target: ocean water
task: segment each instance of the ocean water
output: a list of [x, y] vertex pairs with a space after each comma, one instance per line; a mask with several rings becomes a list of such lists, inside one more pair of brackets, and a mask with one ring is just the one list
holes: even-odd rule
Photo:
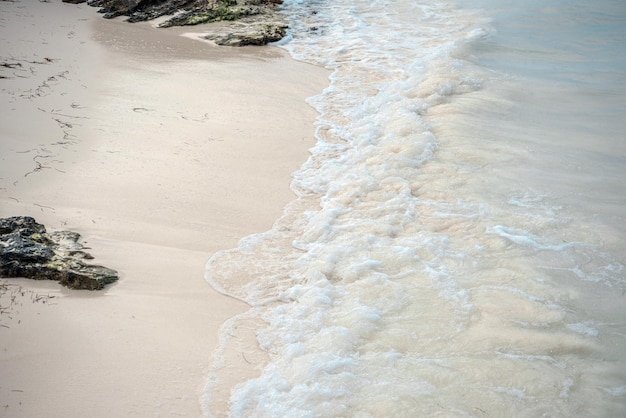
[[320, 114], [315, 126], [317, 142], [308, 161], [294, 175], [292, 187], [297, 196], [271, 230], [242, 240], [237, 248], [216, 254], [207, 264], [207, 281], [219, 291], [247, 302], [251, 310], [225, 324], [204, 397], [205, 415], [241, 417], [614, 417], [626, 415], [626, 41], [626, 2], [619, 0], [434, 1], [430, 0], [286, 0], [283, 8], [291, 22], [290, 36], [279, 45], [297, 59], [331, 69], [328, 88], [308, 101]]

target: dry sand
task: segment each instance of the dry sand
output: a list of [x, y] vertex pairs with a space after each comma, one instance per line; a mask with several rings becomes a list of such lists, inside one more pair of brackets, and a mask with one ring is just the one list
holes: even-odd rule
[[327, 73], [321, 69], [293, 61], [277, 48], [224, 49], [181, 36], [183, 29], [159, 30], [148, 25], [102, 20], [93, 8], [52, 2], [0, 2], [0, 65], [0, 92], [0, 216], [31, 215], [51, 229], [66, 229], [81, 232], [96, 262], [120, 271], [121, 281], [100, 292], [67, 290], [52, 282], [0, 278], [5, 290], [1, 300], [0, 322], [0, 416], [27, 417], [200, 416], [199, 399], [222, 322], [247, 308], [240, 302], [214, 292], [203, 280], [205, 263], [214, 251], [233, 247], [242, 236], [268, 229], [293, 195], [289, 189], [290, 174], [304, 162], [312, 142], [315, 113], [303, 100], [325, 87]]

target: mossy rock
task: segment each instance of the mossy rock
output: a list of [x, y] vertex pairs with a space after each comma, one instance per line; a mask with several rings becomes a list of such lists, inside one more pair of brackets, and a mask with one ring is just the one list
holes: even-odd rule
[[221, 21], [231, 21], [238, 20], [244, 17], [260, 14], [262, 11], [259, 7], [253, 6], [232, 6], [220, 5], [219, 7], [212, 9], [200, 10], [200, 9], [182, 13], [173, 17], [158, 26], [164, 28], [174, 26], [186, 26], [210, 23]]
[[86, 264], [83, 260], [94, 258], [83, 251], [84, 247], [79, 241], [80, 237], [79, 233], [68, 231], [59, 231], [48, 233], [43, 225], [39, 224], [31, 217], [18, 216], [0, 219], [0, 277], [15, 278], [27, 278], [41, 280], [45, 279], [57, 281], [63, 285], [75, 289], [97, 290], [119, 279], [116, 271], [109, 268], [97, 265]]

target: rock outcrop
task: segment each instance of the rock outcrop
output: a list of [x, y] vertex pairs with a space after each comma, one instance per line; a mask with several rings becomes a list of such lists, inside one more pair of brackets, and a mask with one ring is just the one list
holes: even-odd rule
[[82, 250], [86, 248], [79, 242], [80, 236], [77, 232], [63, 231], [48, 233], [43, 225], [39, 224], [31, 217], [17, 216], [0, 219], [0, 277], [10, 278], [21, 277], [41, 280], [45, 279], [54, 280], [67, 287], [74, 289], [81, 289], [98, 290], [119, 279], [116, 271], [102, 266], [88, 264], [83, 261], [94, 258]]
[[190, 10], [201, 7], [205, 1], [201, 0], [88, 0], [87, 3], [91, 6], [99, 8], [99, 12], [106, 18], [114, 18], [120, 16], [128, 16], [129, 22], [134, 22], [151, 20], [164, 15], [172, 15], [176, 13], [180, 10]]
[[128, 16], [128, 22], [135, 22], [152, 20], [164, 16], [172, 16], [158, 26], [162, 27], [194, 25], [222, 21], [236, 22], [240, 24], [220, 26], [205, 37], [219, 45], [233, 46], [262, 45], [280, 40], [285, 36], [287, 26], [283, 18], [278, 12], [282, 0], [62, 0], [69, 3], [82, 3], [86, 2], [90, 5], [98, 8], [105, 18], [112, 18], [120, 16]]
[[202, 37], [207, 40], [211, 41], [218, 45], [235, 47], [253, 45], [265, 45], [271, 42], [276, 42], [282, 39], [286, 35], [287, 25], [282, 22], [268, 22], [262, 21], [254, 23], [236, 22], [213, 31]]

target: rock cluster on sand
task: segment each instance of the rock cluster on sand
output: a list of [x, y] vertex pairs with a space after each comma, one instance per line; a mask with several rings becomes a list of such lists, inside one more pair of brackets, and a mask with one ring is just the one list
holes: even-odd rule
[[83, 261], [94, 257], [83, 251], [85, 247], [79, 243], [80, 235], [74, 232], [62, 231], [47, 233], [45, 227], [35, 221], [32, 217], [17, 216], [0, 219], [0, 277], [21, 277], [41, 280], [45, 279], [54, 280], [69, 288], [78, 289], [98, 290], [118, 279], [117, 271], [101, 266], [87, 264]]
[[213, 29], [205, 38], [214, 42], [219, 45], [231, 46], [262, 45], [282, 39], [286, 34], [287, 26], [284, 19], [278, 12], [282, 0], [62, 0], [69, 3], [87, 3], [92, 6], [99, 7], [105, 18], [112, 18], [120, 16], [128, 16], [128, 22], [148, 21], [163, 16], [172, 16], [158, 26], [163, 27], [192, 25], [222, 21], [237, 22], [231, 25], [221, 25]]

